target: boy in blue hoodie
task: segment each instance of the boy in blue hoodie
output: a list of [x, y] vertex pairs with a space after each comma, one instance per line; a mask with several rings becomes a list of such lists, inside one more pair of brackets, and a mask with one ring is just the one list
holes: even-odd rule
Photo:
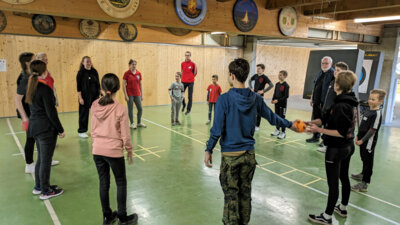
[[263, 98], [244, 86], [249, 73], [249, 64], [245, 59], [237, 58], [229, 64], [229, 76], [228, 80], [232, 88], [226, 93], [220, 96], [216, 104], [213, 125], [209, 139], [206, 146], [204, 163], [207, 167], [211, 167], [212, 159], [212, 152], [219, 139], [221, 138], [220, 142], [222, 155], [220, 171], [220, 181], [224, 196], [225, 202], [222, 222], [226, 225], [239, 225], [248, 224], [250, 220], [251, 208], [251, 184], [257, 163], [255, 157], [254, 147], [255, 141], [253, 137], [255, 132], [256, 116], [258, 114], [269, 121], [270, 124], [290, 128], [295, 131], [297, 130], [293, 123], [281, 118], [272, 112], [265, 103]]

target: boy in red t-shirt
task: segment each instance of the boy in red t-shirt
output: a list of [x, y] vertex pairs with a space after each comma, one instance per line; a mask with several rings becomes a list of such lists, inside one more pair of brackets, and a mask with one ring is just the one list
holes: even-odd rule
[[217, 83], [218, 79], [218, 75], [212, 75], [212, 84], [209, 85], [207, 89], [207, 100], [209, 107], [208, 116], [208, 120], [206, 123], [207, 125], [211, 123], [211, 114], [214, 106], [214, 111], [215, 109], [215, 105], [217, 101], [218, 98], [222, 92], [221, 88], [220, 87]]

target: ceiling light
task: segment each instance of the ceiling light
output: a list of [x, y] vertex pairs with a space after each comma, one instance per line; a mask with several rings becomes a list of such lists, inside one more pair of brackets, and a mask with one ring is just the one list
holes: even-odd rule
[[376, 22], [387, 21], [400, 20], [400, 16], [389, 16], [387, 17], [383, 17], [367, 18], [359, 18], [354, 20], [355, 23], [361, 23]]

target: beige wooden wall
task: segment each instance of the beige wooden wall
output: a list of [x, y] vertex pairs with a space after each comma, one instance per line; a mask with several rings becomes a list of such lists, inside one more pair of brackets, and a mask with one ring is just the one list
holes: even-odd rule
[[[0, 117], [15, 116], [15, 105], [14, 101], [16, 90], [16, 79], [20, 72], [18, 56], [21, 52], [30, 51], [35, 53], [44, 52], [48, 53], [49, 63], [48, 68], [54, 77], [60, 103], [59, 112], [77, 111], [78, 107], [75, 77], [82, 57], [86, 55], [91, 56], [95, 67], [101, 76], [109, 72], [115, 73], [122, 79], [123, 74], [128, 68], [128, 60], [132, 58], [138, 60], [138, 70], [142, 72], [144, 89], [144, 105], [154, 105], [169, 104], [168, 87], [174, 79], [175, 72], [180, 71], [180, 65], [184, 58], [184, 53], [188, 50], [192, 52], [192, 59], [198, 66], [198, 74], [194, 89], [194, 102], [206, 101], [206, 88], [211, 82], [211, 75], [215, 73], [220, 76], [220, 84], [224, 92], [228, 89], [227, 79], [228, 73], [227, 68], [230, 61], [234, 58], [242, 56], [242, 49], [195, 47], [159, 44], [137, 43], [129, 43], [109, 41], [55, 38], [9, 35], [0, 35], [0, 59], [7, 59], [7, 72], [0, 72]], [[121, 103], [123, 99], [122, 90], [118, 95], [118, 99]]]
[[[258, 44], [257, 47], [257, 57], [256, 64], [262, 63], [266, 66], [265, 70], [265, 74], [270, 78], [274, 85], [279, 81], [278, 76], [280, 70], [285, 70], [288, 72], [288, 76], [286, 80], [290, 87], [290, 95], [302, 95], [303, 93], [305, 79], [309, 56], [311, 49], [307, 48], [284, 47], [280, 46], [272, 46], [262, 45]], [[273, 90], [268, 92], [265, 96], [267, 98], [271, 98], [273, 94]]]

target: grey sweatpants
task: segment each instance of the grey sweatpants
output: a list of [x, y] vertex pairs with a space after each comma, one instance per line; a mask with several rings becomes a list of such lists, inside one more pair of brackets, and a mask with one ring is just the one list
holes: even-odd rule
[[139, 96], [129, 96], [128, 108], [128, 112], [131, 125], [133, 122], [134, 124], [133, 117], [133, 104], [134, 102], [138, 111], [137, 114], [137, 123], [140, 124], [141, 122], [142, 112], [141, 97]]
[[172, 99], [171, 110], [171, 121], [175, 122], [179, 120], [179, 113], [182, 103], [183, 102], [175, 99], [173, 101]]

